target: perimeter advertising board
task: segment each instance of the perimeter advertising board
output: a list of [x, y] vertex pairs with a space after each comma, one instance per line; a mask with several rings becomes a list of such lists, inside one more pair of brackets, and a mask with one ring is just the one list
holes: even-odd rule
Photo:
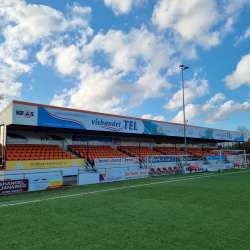
[[27, 179], [20, 179], [16, 180], [12, 180], [0, 181], [0, 195], [12, 194], [25, 192], [28, 191], [29, 187], [29, 180]]
[[175, 157], [165, 156], [167, 157], [159, 157], [155, 156], [157, 157], [153, 156], [155, 157], [147, 157], [146, 160], [148, 163], [153, 163], [168, 162], [174, 162], [176, 161]]
[[125, 171], [124, 176], [125, 174], [125, 180], [139, 179], [144, 178], [148, 178], [148, 171], [146, 170], [135, 170], [131, 171]]
[[113, 171], [96, 173], [88, 174], [79, 174], [78, 177], [78, 185], [85, 185], [90, 184], [103, 183], [110, 182], [127, 180], [144, 178], [148, 178], [148, 171], [146, 170], [137, 170], [127, 171], [121, 170], [123, 171]]
[[15, 161], [6, 161], [6, 170], [16, 170], [33, 169], [37, 169], [54, 168], [69, 167], [73, 167], [84, 166], [84, 164], [83, 159], [78, 158], [76, 159], [71, 159], [45, 160], [29, 161], [31, 160]]
[[47, 177], [39, 178], [29, 178], [29, 191], [32, 191], [45, 190], [59, 188], [63, 187], [63, 183], [62, 176], [45, 176]]

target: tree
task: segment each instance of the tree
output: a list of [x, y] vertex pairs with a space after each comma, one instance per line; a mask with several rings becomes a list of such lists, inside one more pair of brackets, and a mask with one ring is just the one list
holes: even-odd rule
[[247, 134], [248, 137], [247, 138], [249, 142], [250, 134], [250, 129], [242, 125], [240, 125], [238, 126], [237, 127], [236, 131], [242, 132]]
[[246, 154], [250, 154], [250, 129], [242, 125], [238, 125], [240, 126], [237, 126], [237, 130], [236, 131], [242, 132], [247, 134], [247, 142], [242, 142], [240, 146], [241, 149], [244, 150], [245, 150]]

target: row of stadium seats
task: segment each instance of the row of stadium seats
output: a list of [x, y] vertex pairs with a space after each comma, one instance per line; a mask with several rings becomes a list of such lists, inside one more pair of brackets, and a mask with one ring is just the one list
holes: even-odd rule
[[146, 156], [151, 155], [161, 155], [161, 153], [149, 148], [150, 147], [145, 146], [141, 146], [139, 149], [139, 146], [118, 146], [118, 150], [122, 151], [122, 152], [131, 156], [132, 157], [139, 157], [143, 159], [145, 159]]
[[122, 158], [127, 157], [127, 156], [111, 147], [112, 146], [95, 146], [89, 145], [91, 146], [81, 145], [76, 146], [74, 145], [69, 145], [69, 149], [77, 155], [79, 155], [79, 157], [88, 159], [88, 161], [92, 164], [94, 163], [94, 159], [97, 158]]
[[[182, 147], [179, 149], [178, 149], [174, 147], [154, 147], [154, 149], [162, 154], [167, 155], [185, 155], [185, 149], [186, 148]], [[215, 149], [207, 148], [202, 148], [204, 149], [197, 148], [193, 148], [187, 147], [187, 155], [190, 156], [205, 156], [205, 157], [209, 155], [216, 155], [213, 153], [211, 152]]]
[[158, 153], [159, 152], [164, 155], [183, 155], [186, 153], [182, 151], [184, 150], [182, 150], [172, 147], [154, 147], [154, 151], [155, 149]]
[[42, 160], [63, 159], [74, 159], [75, 157], [69, 153], [68, 153], [60, 148], [59, 145], [52, 145], [34, 144], [24, 145], [20, 147], [20, 145], [18, 144], [9, 144], [7, 145], [6, 156], [6, 160], [8, 161], [29, 160]]
[[58, 148], [58, 149], [60, 148], [59, 145], [54, 145], [38, 144], [7, 144], [7, 149], [12, 149], [23, 148], [21, 149], [26, 148], [41, 148], [39, 149], [44, 148], [48, 148], [46, 149], [54, 148]]

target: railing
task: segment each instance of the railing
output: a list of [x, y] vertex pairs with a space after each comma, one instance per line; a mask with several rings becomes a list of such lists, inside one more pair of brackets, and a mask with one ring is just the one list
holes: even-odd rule
[[128, 167], [109, 167], [97, 168], [93, 168], [94, 172], [101, 172], [99, 171], [103, 169], [105, 171], [100, 171], [103, 172], [111, 171], [115, 169], [118, 169], [114, 171], [124, 170], [122, 171], [126, 170], [129, 171], [133, 170], [138, 170], [138, 168], [136, 169], [136, 167], [131, 167], [132, 166]]
[[21, 179], [34, 178], [39, 177], [56, 176], [62, 176], [63, 174], [63, 170], [59, 170], [61, 171], [55, 171], [37, 172], [26, 172], [11, 174], [0, 174], [0, 180], [4, 180], [11, 179], [9, 180], [17, 179]]

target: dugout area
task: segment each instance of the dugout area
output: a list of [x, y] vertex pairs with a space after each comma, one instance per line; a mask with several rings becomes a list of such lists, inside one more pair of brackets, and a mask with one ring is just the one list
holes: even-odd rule
[[[141, 119], [65, 108], [13, 101], [0, 113], [0, 120], [1, 165], [0, 180], [30, 179], [34, 180], [46, 176], [50, 176], [52, 184], [51, 188], [62, 187], [64, 176], [78, 176], [78, 185], [142, 178], [147, 178], [153, 171], [153, 176], [206, 171], [207, 156], [211, 160], [219, 160], [211, 152], [217, 149], [217, 143], [224, 142], [240, 142], [246, 140], [246, 134], [238, 132], [191, 126], [186, 125], [187, 147], [187, 155], [185, 156], [183, 124], [179, 124]], [[236, 166], [227, 165], [231, 168]]]

